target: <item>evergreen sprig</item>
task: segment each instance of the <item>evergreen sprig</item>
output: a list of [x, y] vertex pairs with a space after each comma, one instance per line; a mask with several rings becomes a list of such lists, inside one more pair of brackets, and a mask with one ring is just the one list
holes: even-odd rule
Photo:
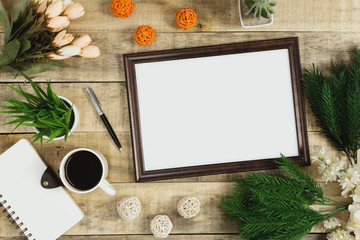
[[357, 151], [360, 147], [360, 51], [356, 49], [353, 60], [350, 64], [345, 64], [343, 60], [338, 63], [331, 65], [331, 72], [328, 77], [314, 65], [310, 68], [306, 69], [303, 78], [303, 82], [304, 90], [313, 112], [317, 119], [317, 124], [321, 127], [324, 134], [337, 149], [345, 152], [348, 158], [351, 163], [357, 163]]
[[[280, 175], [263, 173], [250, 173], [243, 179], [236, 181], [234, 191], [220, 201], [219, 209], [225, 214], [225, 219], [238, 222], [239, 234], [245, 238], [253, 240], [298, 240], [309, 232], [312, 228], [320, 222], [347, 209], [347, 205], [324, 197], [322, 189], [318, 183], [282, 154], [280, 160], [277, 162], [284, 175]], [[323, 212], [316, 211], [310, 207], [312, 204], [337, 206], [336, 209]]]

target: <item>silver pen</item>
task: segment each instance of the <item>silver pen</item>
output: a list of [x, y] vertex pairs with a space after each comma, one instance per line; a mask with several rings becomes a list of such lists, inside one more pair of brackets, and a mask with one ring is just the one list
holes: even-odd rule
[[114, 131], [106, 117], [101, 108], [101, 105], [92, 88], [86, 88], [87, 91], [91, 99], [93, 104], [99, 115], [104, 124], [113, 140], [118, 148], [122, 151], [122, 147]]

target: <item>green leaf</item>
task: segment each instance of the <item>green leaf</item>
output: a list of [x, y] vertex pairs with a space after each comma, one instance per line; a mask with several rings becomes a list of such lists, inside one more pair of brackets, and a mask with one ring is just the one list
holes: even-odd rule
[[43, 119], [39, 119], [40, 122], [46, 124], [50, 126], [57, 127], [62, 127], [64, 126], [58, 123], [59, 122]]
[[53, 131], [49, 137], [50, 138], [46, 141], [48, 142], [52, 141], [55, 137], [57, 137], [63, 133], [63, 129], [58, 129], [54, 131]]
[[1, 66], [0, 67], [0, 72], [8, 72], [14, 74], [18, 73], [17, 72], [17, 70], [9, 66], [5, 65]]
[[21, 41], [21, 46], [19, 52], [22, 53], [23, 53], [29, 49], [30, 49], [31, 45], [31, 42], [28, 40], [23, 38], [19, 41]]
[[29, 4], [30, 3], [29, 0], [23, 0], [19, 2], [15, 10], [14, 16], [13, 18], [13, 22], [15, 22], [19, 17], [22, 11], [23, 12]]
[[19, 40], [15, 39], [11, 41], [4, 46], [2, 53], [0, 56], [0, 65], [7, 65], [14, 61], [20, 49], [21, 44]]
[[28, 126], [39, 128], [48, 128], [48, 126], [44, 124], [32, 123], [24, 123], [21, 125]]
[[1, 1], [1, 0], [0, 1], [0, 19], [1, 23], [3, 26], [5, 34], [5, 45], [9, 40], [10, 36], [12, 28], [11, 30], [11, 27], [10, 22], [5, 10]]
[[22, 72], [27, 75], [32, 75], [48, 71], [53, 69], [54, 67], [55, 69], [55, 65], [46, 63], [48, 64], [36, 63], [38, 64], [34, 65], [27, 69], [23, 71]]
[[69, 126], [70, 121], [72, 113], [73, 106], [71, 106], [71, 107], [67, 113], [65, 115], [65, 120], [66, 126]]

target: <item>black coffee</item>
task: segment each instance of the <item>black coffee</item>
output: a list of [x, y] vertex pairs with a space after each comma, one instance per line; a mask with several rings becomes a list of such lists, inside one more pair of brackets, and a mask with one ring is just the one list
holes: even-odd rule
[[100, 181], [103, 173], [103, 168], [101, 163], [98, 157], [94, 154], [88, 151], [78, 151], [69, 157], [69, 158], [65, 164], [65, 176], [68, 182], [75, 188], [81, 190], [87, 190], [91, 189], [97, 185]]

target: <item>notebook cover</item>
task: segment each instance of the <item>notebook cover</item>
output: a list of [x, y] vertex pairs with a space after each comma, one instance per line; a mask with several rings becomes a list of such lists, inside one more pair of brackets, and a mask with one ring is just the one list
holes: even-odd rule
[[51, 240], [56, 239], [81, 220], [85, 216], [69, 195], [62, 187], [51, 189], [46, 189], [41, 186], [41, 179], [42, 175], [46, 169], [46, 166], [39, 156], [36, 151], [27, 140], [23, 139], [19, 141], [0, 156], [0, 193], [7, 202], [5, 205], [11, 205], [11, 211], [15, 211], [13, 218], [19, 217], [17, 224], [23, 221], [23, 225], [19, 229], [23, 230], [27, 228], [25, 235], [31, 234], [32, 236], [28, 239], [45, 240]]

